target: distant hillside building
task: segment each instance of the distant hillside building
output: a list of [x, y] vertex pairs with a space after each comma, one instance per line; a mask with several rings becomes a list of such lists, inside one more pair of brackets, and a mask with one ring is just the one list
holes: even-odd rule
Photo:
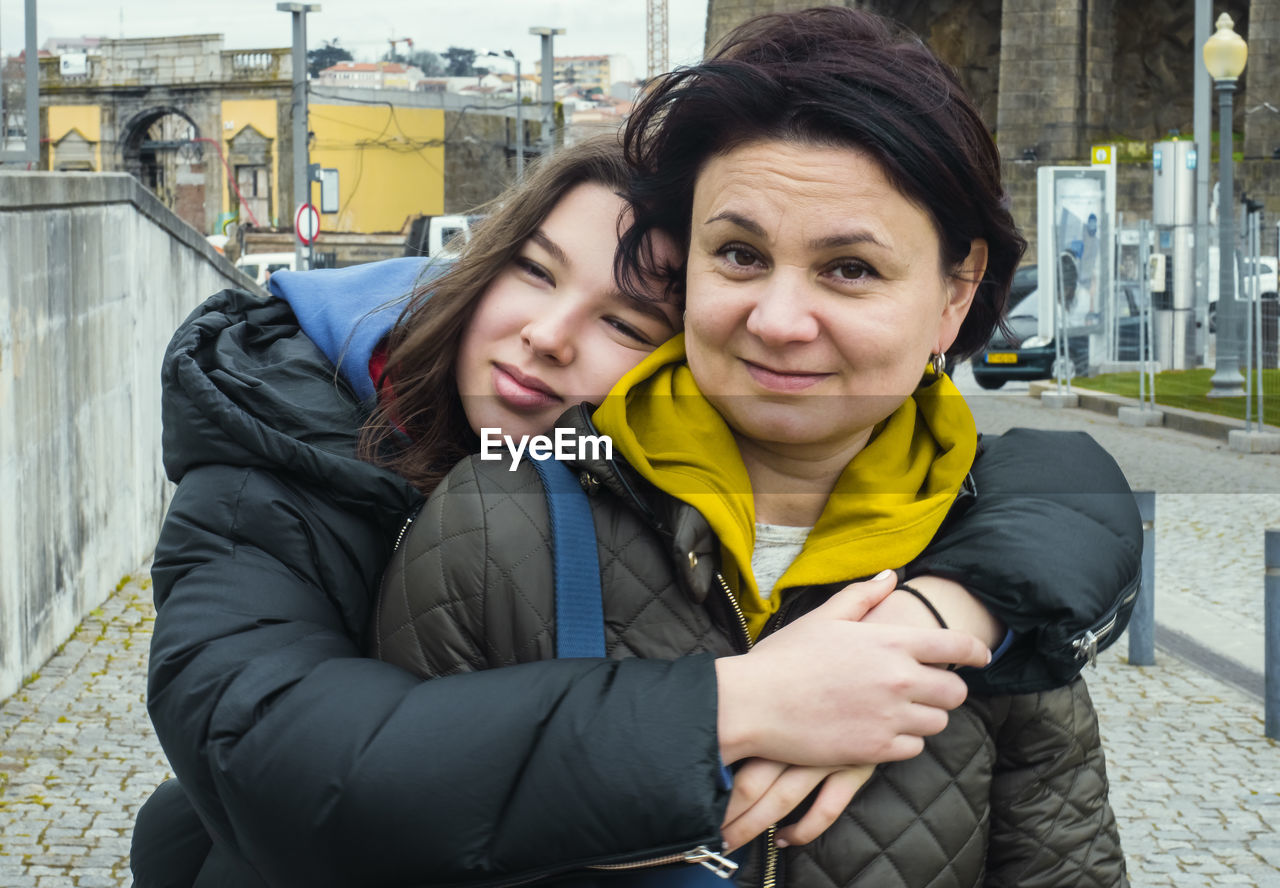
[[[585, 92], [598, 88], [604, 96], [609, 94], [614, 83], [632, 80], [631, 64], [625, 57], [616, 55], [581, 55], [579, 56], [558, 56], [554, 58], [553, 82], [558, 85], [568, 85]], [[537, 62], [536, 71], [541, 78], [541, 62]]]
[[341, 61], [321, 71], [317, 80], [317, 85], [372, 89], [420, 90], [429, 80], [422, 70], [415, 66], [393, 62], [364, 63], [351, 61]]

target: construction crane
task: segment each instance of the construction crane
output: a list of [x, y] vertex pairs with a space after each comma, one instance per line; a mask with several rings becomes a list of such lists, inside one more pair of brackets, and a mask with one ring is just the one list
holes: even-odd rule
[[398, 44], [403, 43], [407, 45], [407, 54], [405, 58], [411, 57], [413, 52], [413, 38], [387, 38], [391, 46], [389, 60], [393, 60], [397, 58], [396, 48]]
[[647, 79], [652, 79], [667, 72], [670, 68], [668, 50], [668, 0], [647, 0], [646, 20], [647, 24]]

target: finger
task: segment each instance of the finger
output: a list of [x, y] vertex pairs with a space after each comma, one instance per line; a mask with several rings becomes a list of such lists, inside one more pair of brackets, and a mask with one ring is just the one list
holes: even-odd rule
[[964, 702], [968, 693], [968, 688], [963, 679], [955, 673], [934, 667], [916, 667], [908, 678], [903, 680], [908, 682], [899, 693], [899, 698], [914, 703], [947, 711], [953, 710]]
[[897, 584], [897, 576], [894, 571], [886, 569], [871, 579], [847, 585], [821, 606], [813, 611], [810, 616], [821, 614], [825, 617], [855, 621], [860, 621], [865, 615], [893, 592]]
[[929, 664], [953, 664], [959, 666], [985, 667], [991, 660], [991, 651], [980, 640], [965, 632], [941, 629], [933, 630], [917, 629], [912, 632], [907, 650], [919, 662]]
[[774, 783], [766, 794], [731, 823], [726, 824], [722, 832], [727, 849], [731, 851], [756, 837], [794, 810], [833, 769], [828, 767], [809, 767], [793, 766], [787, 768]]
[[769, 791], [769, 789], [789, 765], [767, 759], [753, 758], [745, 761], [737, 769], [734, 775], [730, 799], [724, 818], [724, 824], [729, 824], [736, 820]]
[[827, 777], [824, 781], [811, 807], [799, 821], [780, 830], [777, 835], [778, 845], [782, 847], [807, 844], [825, 832], [847, 808], [853, 799], [874, 773], [874, 765], [862, 765], [843, 769]]
[[898, 732], [922, 738], [938, 734], [945, 730], [949, 720], [948, 710], [934, 706], [915, 703], [906, 705], [900, 713], [895, 725]]

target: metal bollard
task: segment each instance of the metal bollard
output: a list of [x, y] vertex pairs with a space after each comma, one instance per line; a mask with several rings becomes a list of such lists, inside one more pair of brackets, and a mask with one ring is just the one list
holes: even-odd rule
[[1129, 665], [1148, 666], [1155, 664], [1154, 622], [1154, 549], [1155, 491], [1134, 491], [1143, 527], [1143, 543], [1141, 585], [1131, 616], [1128, 628], [1129, 640]]
[[1265, 689], [1264, 730], [1268, 738], [1280, 740], [1280, 530], [1267, 529], [1264, 538], [1264, 596], [1265, 645], [1264, 653]]

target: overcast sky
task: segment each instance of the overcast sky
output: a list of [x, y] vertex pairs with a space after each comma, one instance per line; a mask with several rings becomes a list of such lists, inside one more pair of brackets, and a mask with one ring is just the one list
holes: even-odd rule
[[[441, 51], [450, 46], [513, 51], [530, 67], [540, 57], [539, 38], [528, 34], [530, 26], [561, 27], [567, 32], [555, 40], [555, 55], [621, 54], [629, 57], [636, 77], [645, 74], [646, 0], [320, 0], [320, 12], [308, 15], [308, 43], [313, 47], [335, 37], [358, 58], [373, 59], [388, 49], [388, 38], [413, 38], [415, 48]], [[227, 48], [265, 48], [291, 45], [291, 14], [276, 11], [276, 0], [225, 0], [201, 3], [179, 0], [38, 0], [37, 45], [52, 37], [104, 36], [114, 38], [206, 33], [224, 33]], [[672, 65], [695, 62], [701, 57], [707, 4], [693, 0], [670, 0], [669, 52]], [[22, 50], [24, 0], [0, 0], [0, 46], [7, 55]]]

